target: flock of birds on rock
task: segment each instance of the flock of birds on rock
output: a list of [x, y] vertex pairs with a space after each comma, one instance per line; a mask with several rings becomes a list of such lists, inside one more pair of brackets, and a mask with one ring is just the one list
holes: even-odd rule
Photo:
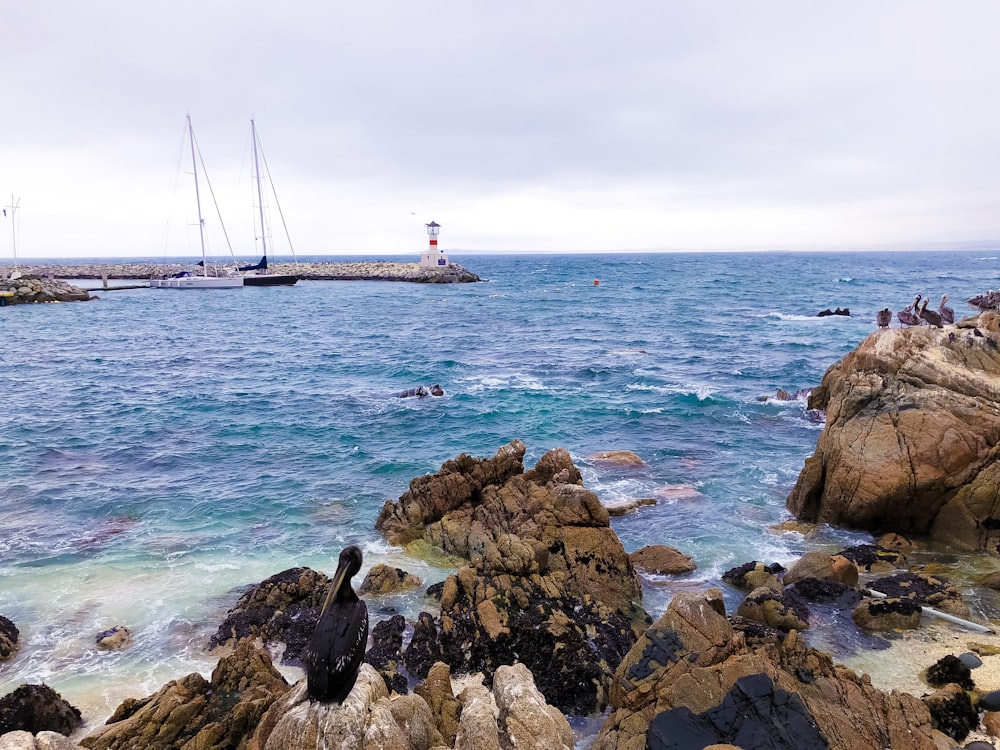
[[[906, 326], [917, 326], [925, 324], [936, 327], [955, 323], [955, 310], [947, 305], [948, 295], [944, 294], [936, 311], [928, 308], [928, 300], [917, 293], [912, 304], [908, 305], [896, 313], [896, 317], [900, 324]], [[1000, 291], [990, 291], [967, 300], [967, 304], [975, 308], [980, 312], [1000, 308]], [[879, 328], [888, 328], [892, 320], [892, 311], [887, 307], [877, 313], [876, 320]]]

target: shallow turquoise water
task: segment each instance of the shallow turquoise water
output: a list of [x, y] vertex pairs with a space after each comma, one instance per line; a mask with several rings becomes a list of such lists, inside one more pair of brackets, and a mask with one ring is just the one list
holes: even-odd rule
[[[799, 534], [774, 534], [767, 527], [789, 517], [783, 503], [823, 426], [806, 412], [804, 400], [760, 402], [758, 397], [813, 387], [827, 368], [875, 329], [875, 312], [885, 306], [898, 310], [920, 292], [936, 303], [946, 292], [959, 315], [971, 311], [961, 301], [1000, 284], [997, 258], [985, 253], [477, 256], [452, 258], [489, 280], [479, 284], [443, 286], [369, 282], [310, 282], [287, 288], [203, 292], [147, 289], [108, 292], [92, 303], [4, 308], [0, 313], [0, 374], [4, 403], [0, 437], [0, 610], [21, 628], [22, 646], [15, 660], [0, 666], [0, 695], [25, 682], [46, 681], [83, 709], [88, 719], [102, 720], [122, 698], [150, 693], [167, 680], [214, 665], [203, 646], [241, 587], [296, 564], [330, 570], [345, 543], [361, 543], [367, 565], [386, 560], [438, 581], [450, 571], [409, 560], [379, 539], [372, 526], [383, 501], [399, 497], [412, 479], [462, 452], [486, 457], [515, 437], [526, 441], [529, 464], [553, 447], [566, 447], [603, 500], [657, 496], [659, 504], [613, 522], [628, 551], [652, 543], [671, 544], [694, 556], [700, 567], [682, 586], [716, 585], [723, 570], [750, 559], [787, 561], [814, 545], [865, 540], [865, 535], [829, 529], [807, 543]], [[118, 623], [134, 629], [138, 645], [117, 655], [96, 652], [93, 634]], [[607, 469], [588, 462], [588, 454], [605, 449], [633, 449], [648, 463], [642, 470]], [[644, 604], [656, 616], [675, 588], [650, 579]], [[446, 390], [443, 398], [398, 399], [399, 391], [436, 382]], [[854, 316], [816, 318], [817, 310], [849, 306]], [[415, 615], [420, 600], [384, 603]]]

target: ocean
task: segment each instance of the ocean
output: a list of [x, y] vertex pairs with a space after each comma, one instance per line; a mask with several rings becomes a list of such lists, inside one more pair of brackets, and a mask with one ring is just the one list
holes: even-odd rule
[[[817, 386], [825, 371], [875, 330], [878, 309], [899, 310], [920, 293], [936, 304], [945, 292], [959, 317], [972, 311], [963, 300], [1000, 285], [999, 251], [930, 252], [476, 255], [452, 257], [485, 280], [476, 284], [436, 285], [377, 282], [300, 282], [296, 287], [201, 291], [136, 289], [103, 292], [91, 303], [16, 306], [0, 310], [0, 612], [20, 628], [20, 650], [0, 668], [0, 696], [25, 683], [48, 683], [82, 711], [92, 729], [125, 698], [149, 695], [170, 680], [215, 666], [206, 643], [244, 587], [295, 565], [333, 572], [340, 549], [353, 542], [365, 550], [364, 572], [379, 561], [403, 567], [432, 583], [452, 572], [444, 561], [415, 560], [387, 544], [373, 528], [381, 506], [406, 491], [409, 481], [461, 453], [487, 457], [516, 437], [528, 444], [527, 467], [552, 448], [567, 448], [602, 501], [655, 497], [658, 503], [612, 521], [628, 552], [649, 544], [669, 544], [694, 557], [699, 569], [685, 576], [644, 578], [644, 606], [656, 619], [675, 591], [720, 585], [723, 571], [750, 560], [789, 563], [806, 551], [871, 541], [865, 533], [824, 527], [807, 536], [771, 528], [791, 517], [784, 502], [824, 426], [801, 396], [784, 402], [773, 398], [779, 389], [793, 393]], [[375, 621], [396, 610], [412, 617], [429, 605], [417, 594], [369, 604]], [[136, 645], [119, 653], [98, 651], [95, 634], [118, 624], [132, 630]], [[634, 450], [647, 464], [639, 469], [610, 468], [587, 458], [598, 450]], [[445, 396], [400, 399], [400, 391], [440, 383]], [[817, 312], [849, 307], [851, 316], [817, 317]], [[735, 607], [739, 594], [726, 588], [727, 604]]]

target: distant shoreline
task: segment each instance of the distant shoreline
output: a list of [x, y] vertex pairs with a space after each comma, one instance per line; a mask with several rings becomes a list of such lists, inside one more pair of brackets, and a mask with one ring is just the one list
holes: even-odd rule
[[[269, 272], [279, 275], [294, 275], [303, 280], [369, 280], [426, 283], [461, 283], [481, 281], [477, 275], [457, 264], [451, 263], [442, 268], [423, 268], [417, 263], [374, 261], [370, 262], [342, 262], [270, 263]], [[147, 279], [192, 269], [192, 264], [179, 262], [161, 263], [94, 263], [78, 264], [34, 262], [20, 267], [21, 274], [33, 274], [61, 279], [101, 279], [118, 280]], [[215, 271], [226, 267], [209, 265], [209, 275], [216, 275]]]

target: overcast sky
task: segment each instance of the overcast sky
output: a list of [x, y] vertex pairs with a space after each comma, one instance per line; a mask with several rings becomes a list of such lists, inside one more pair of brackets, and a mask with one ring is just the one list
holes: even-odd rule
[[[181, 146], [188, 113], [238, 256], [253, 256], [247, 156], [250, 117], [254, 117], [296, 254], [419, 254], [427, 244], [424, 223], [441, 223], [441, 246], [459, 252], [842, 248], [1000, 240], [1000, 1], [816, 0], [436, 1], [171, 0], [157, 3], [128, 1], [0, 0], [0, 197], [4, 206], [19, 198], [17, 249], [19, 257], [154, 257], [192, 254], [172, 206], [194, 204], [190, 165]], [[0, 221], [0, 260], [12, 254], [10, 209]]]

